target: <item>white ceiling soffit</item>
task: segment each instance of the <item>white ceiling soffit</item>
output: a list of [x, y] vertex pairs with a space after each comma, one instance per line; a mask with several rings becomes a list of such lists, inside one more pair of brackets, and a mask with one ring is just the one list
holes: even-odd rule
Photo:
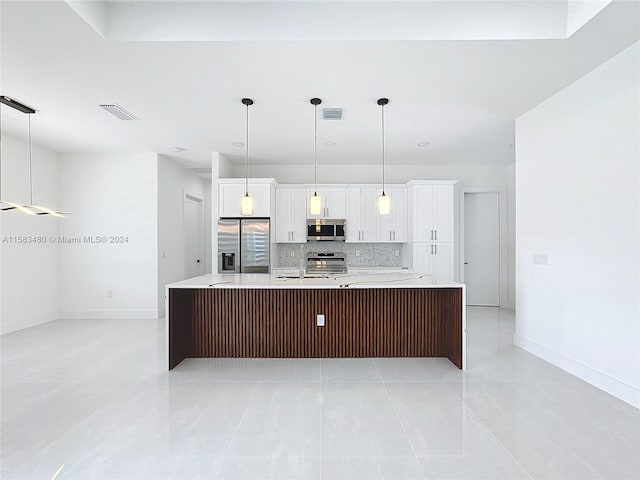
[[106, 39], [120, 41], [331, 41], [354, 40], [487, 40], [560, 39], [568, 37], [605, 6], [611, 0], [575, 0], [461, 1], [369, 1], [361, 0], [339, 1], [269, 1], [265, 2], [233, 1], [97, 1], [67, 0], [68, 4], [88, 23]]

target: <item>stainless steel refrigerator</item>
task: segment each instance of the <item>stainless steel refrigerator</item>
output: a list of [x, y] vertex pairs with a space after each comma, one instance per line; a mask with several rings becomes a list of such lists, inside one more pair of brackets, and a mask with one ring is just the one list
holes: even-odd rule
[[270, 219], [219, 219], [218, 224], [218, 273], [270, 273]]

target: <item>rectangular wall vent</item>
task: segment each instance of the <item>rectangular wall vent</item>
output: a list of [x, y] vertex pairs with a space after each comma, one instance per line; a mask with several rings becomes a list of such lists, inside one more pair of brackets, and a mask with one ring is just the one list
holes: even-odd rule
[[102, 104], [98, 105], [121, 120], [137, 120], [138, 118], [134, 115], [129, 112], [122, 107], [116, 104]]
[[323, 108], [323, 119], [326, 120], [342, 120], [343, 108], [339, 107], [334, 107], [332, 108]]

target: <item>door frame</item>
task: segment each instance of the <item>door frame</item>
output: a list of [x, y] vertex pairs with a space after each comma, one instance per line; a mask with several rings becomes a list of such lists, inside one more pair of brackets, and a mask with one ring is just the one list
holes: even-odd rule
[[498, 193], [498, 220], [499, 224], [498, 249], [498, 270], [499, 274], [498, 297], [498, 303], [500, 307], [508, 307], [511, 301], [508, 289], [509, 280], [508, 275], [508, 222], [507, 191], [507, 187], [483, 187], [461, 186], [459, 190], [459, 241], [460, 245], [459, 252], [459, 272], [460, 282], [464, 284], [465, 232], [465, 194], [482, 193]]
[[185, 206], [187, 201], [189, 201], [197, 204], [198, 210], [198, 254], [200, 261], [198, 265], [198, 275], [202, 275], [204, 271], [204, 266], [205, 260], [204, 256], [205, 250], [205, 242], [204, 227], [205, 223], [204, 214], [204, 200], [183, 190], [183, 232], [185, 240], [183, 251], [183, 255], [185, 258], [185, 275], [186, 273], [186, 236], [187, 232], [186, 227], [186, 221]]

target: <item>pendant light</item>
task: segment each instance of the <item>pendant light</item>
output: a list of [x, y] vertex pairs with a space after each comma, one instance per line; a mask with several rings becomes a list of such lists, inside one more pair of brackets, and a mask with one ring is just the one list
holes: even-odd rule
[[320, 103], [321, 105], [321, 99], [317, 98], [312, 98], [310, 102], [314, 107], [314, 194], [311, 196], [309, 205], [310, 207], [310, 215], [320, 215], [322, 210], [322, 202], [321, 198], [317, 193], [317, 108]]
[[385, 192], [385, 127], [384, 106], [388, 104], [389, 100], [386, 98], [381, 98], [377, 100], [377, 104], [381, 106], [381, 113], [382, 127], [381, 131], [382, 135], [382, 193], [378, 199], [378, 212], [382, 215], [386, 215], [390, 213], [390, 198]]
[[241, 213], [248, 216], [253, 214], [253, 199], [249, 196], [248, 191], [248, 183], [249, 161], [249, 106], [253, 105], [253, 100], [249, 98], [243, 98], [242, 102], [246, 107], [246, 155], [245, 178], [245, 194], [242, 198], [241, 203]]
[[[1, 180], [0, 183], [0, 211], [17, 210], [25, 214], [33, 216], [45, 215], [49, 215], [57, 217], [63, 217], [70, 214], [70, 212], [60, 212], [44, 207], [33, 204], [32, 158], [31, 122], [31, 115], [35, 114], [35, 110], [8, 97], [4, 96], [0, 96], [0, 102], [17, 110], [28, 115], [28, 136], [29, 158], [29, 181], [30, 201], [28, 205], [22, 205], [18, 203], [10, 201], [2, 200], [1, 191]], [[2, 154], [0, 149], [0, 178], [1, 176], [1, 166]]]

